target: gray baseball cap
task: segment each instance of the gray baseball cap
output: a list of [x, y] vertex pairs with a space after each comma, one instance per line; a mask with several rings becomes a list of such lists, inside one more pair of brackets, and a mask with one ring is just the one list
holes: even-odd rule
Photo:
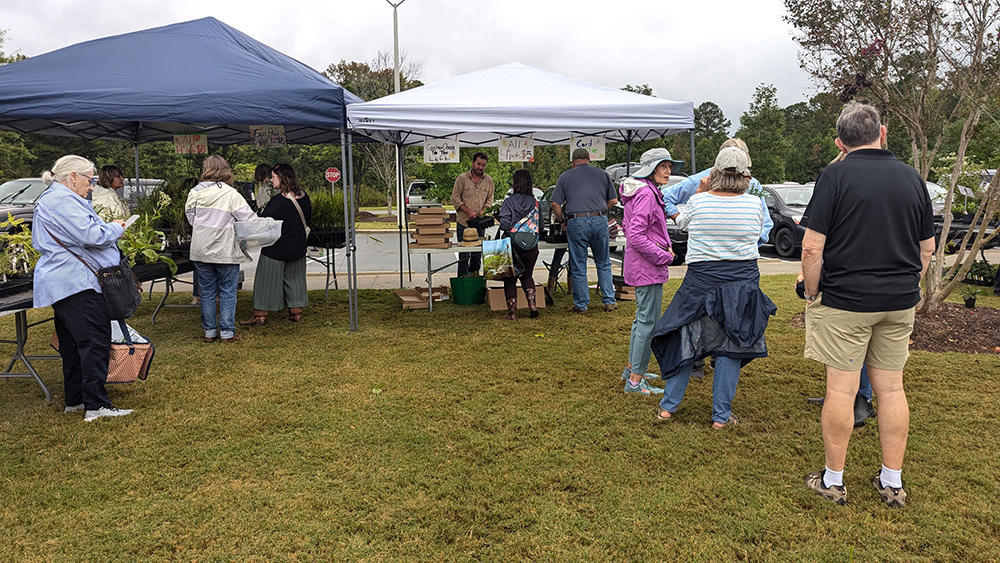
[[640, 168], [630, 175], [635, 178], [645, 178], [650, 176], [658, 165], [664, 161], [670, 161], [672, 164], [672, 172], [679, 172], [683, 166], [684, 161], [673, 160], [668, 150], [664, 148], [654, 148], [644, 152], [640, 158]]
[[721, 149], [715, 161], [714, 168], [721, 172], [736, 173], [736, 174], [749, 176], [749, 159], [747, 153], [743, 150], [735, 146]]

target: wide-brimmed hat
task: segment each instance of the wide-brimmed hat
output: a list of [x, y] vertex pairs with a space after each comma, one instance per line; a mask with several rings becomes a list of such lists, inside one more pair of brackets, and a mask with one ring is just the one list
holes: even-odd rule
[[463, 241], [458, 243], [458, 246], [476, 246], [480, 245], [478, 230], [475, 228], [468, 227], [463, 229]]
[[658, 165], [664, 161], [670, 161], [672, 164], [672, 172], [680, 171], [683, 166], [684, 161], [673, 160], [668, 150], [664, 148], [654, 148], [644, 152], [640, 158], [640, 163], [641, 167], [630, 175], [634, 178], [646, 178], [650, 176]]
[[738, 147], [734, 146], [721, 149], [715, 161], [714, 169], [725, 173], [749, 176], [749, 159], [747, 153]]

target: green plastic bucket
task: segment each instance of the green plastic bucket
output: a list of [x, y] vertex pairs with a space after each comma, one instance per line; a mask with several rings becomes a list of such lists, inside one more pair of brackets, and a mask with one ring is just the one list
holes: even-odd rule
[[457, 305], [474, 305], [484, 303], [486, 294], [486, 280], [482, 277], [456, 277], [450, 279], [451, 293], [451, 300]]

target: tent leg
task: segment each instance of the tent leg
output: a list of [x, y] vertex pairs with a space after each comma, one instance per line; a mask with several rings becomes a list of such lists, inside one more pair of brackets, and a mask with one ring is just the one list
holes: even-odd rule
[[139, 178], [140, 180], [139, 161], [139, 146], [138, 142], [133, 142], [134, 161], [135, 167], [135, 183], [133, 187], [133, 193], [142, 193], [135, 191], [141, 189]]
[[631, 167], [631, 156], [632, 148], [631, 131], [628, 132], [627, 148], [626, 171], [626, 177], [631, 174], [630, 165]]
[[344, 132], [341, 130], [341, 149], [342, 165], [344, 169], [343, 184], [343, 198], [345, 234], [345, 256], [347, 264], [347, 283], [348, 303], [350, 323], [350, 333], [355, 331], [354, 325], [352, 287], [354, 281], [351, 276], [351, 249], [353, 225], [351, 218], [353, 214], [350, 212], [349, 201], [349, 186], [353, 180], [350, 175], [351, 171], [347, 165], [346, 149], [347, 143]]
[[347, 164], [349, 173], [351, 188], [349, 191], [350, 200], [349, 209], [351, 210], [350, 217], [349, 245], [350, 253], [348, 257], [349, 265], [349, 276], [353, 282], [349, 284], [349, 292], [351, 297], [349, 300], [349, 306], [351, 310], [351, 315], [352, 325], [351, 332], [358, 332], [357, 273], [357, 260], [356, 245], [354, 183], [353, 170], [353, 157], [352, 134], [349, 130], [347, 135], [348, 145], [348, 155]]
[[695, 162], [695, 133], [693, 129], [690, 132], [691, 159], [691, 175], [695, 174], [697, 170]]

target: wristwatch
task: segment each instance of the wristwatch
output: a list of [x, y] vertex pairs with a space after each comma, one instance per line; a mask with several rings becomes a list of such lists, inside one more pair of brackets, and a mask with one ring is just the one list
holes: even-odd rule
[[816, 301], [818, 297], [818, 294], [814, 295], [806, 295], [805, 298], [807, 301], [812, 302]]

